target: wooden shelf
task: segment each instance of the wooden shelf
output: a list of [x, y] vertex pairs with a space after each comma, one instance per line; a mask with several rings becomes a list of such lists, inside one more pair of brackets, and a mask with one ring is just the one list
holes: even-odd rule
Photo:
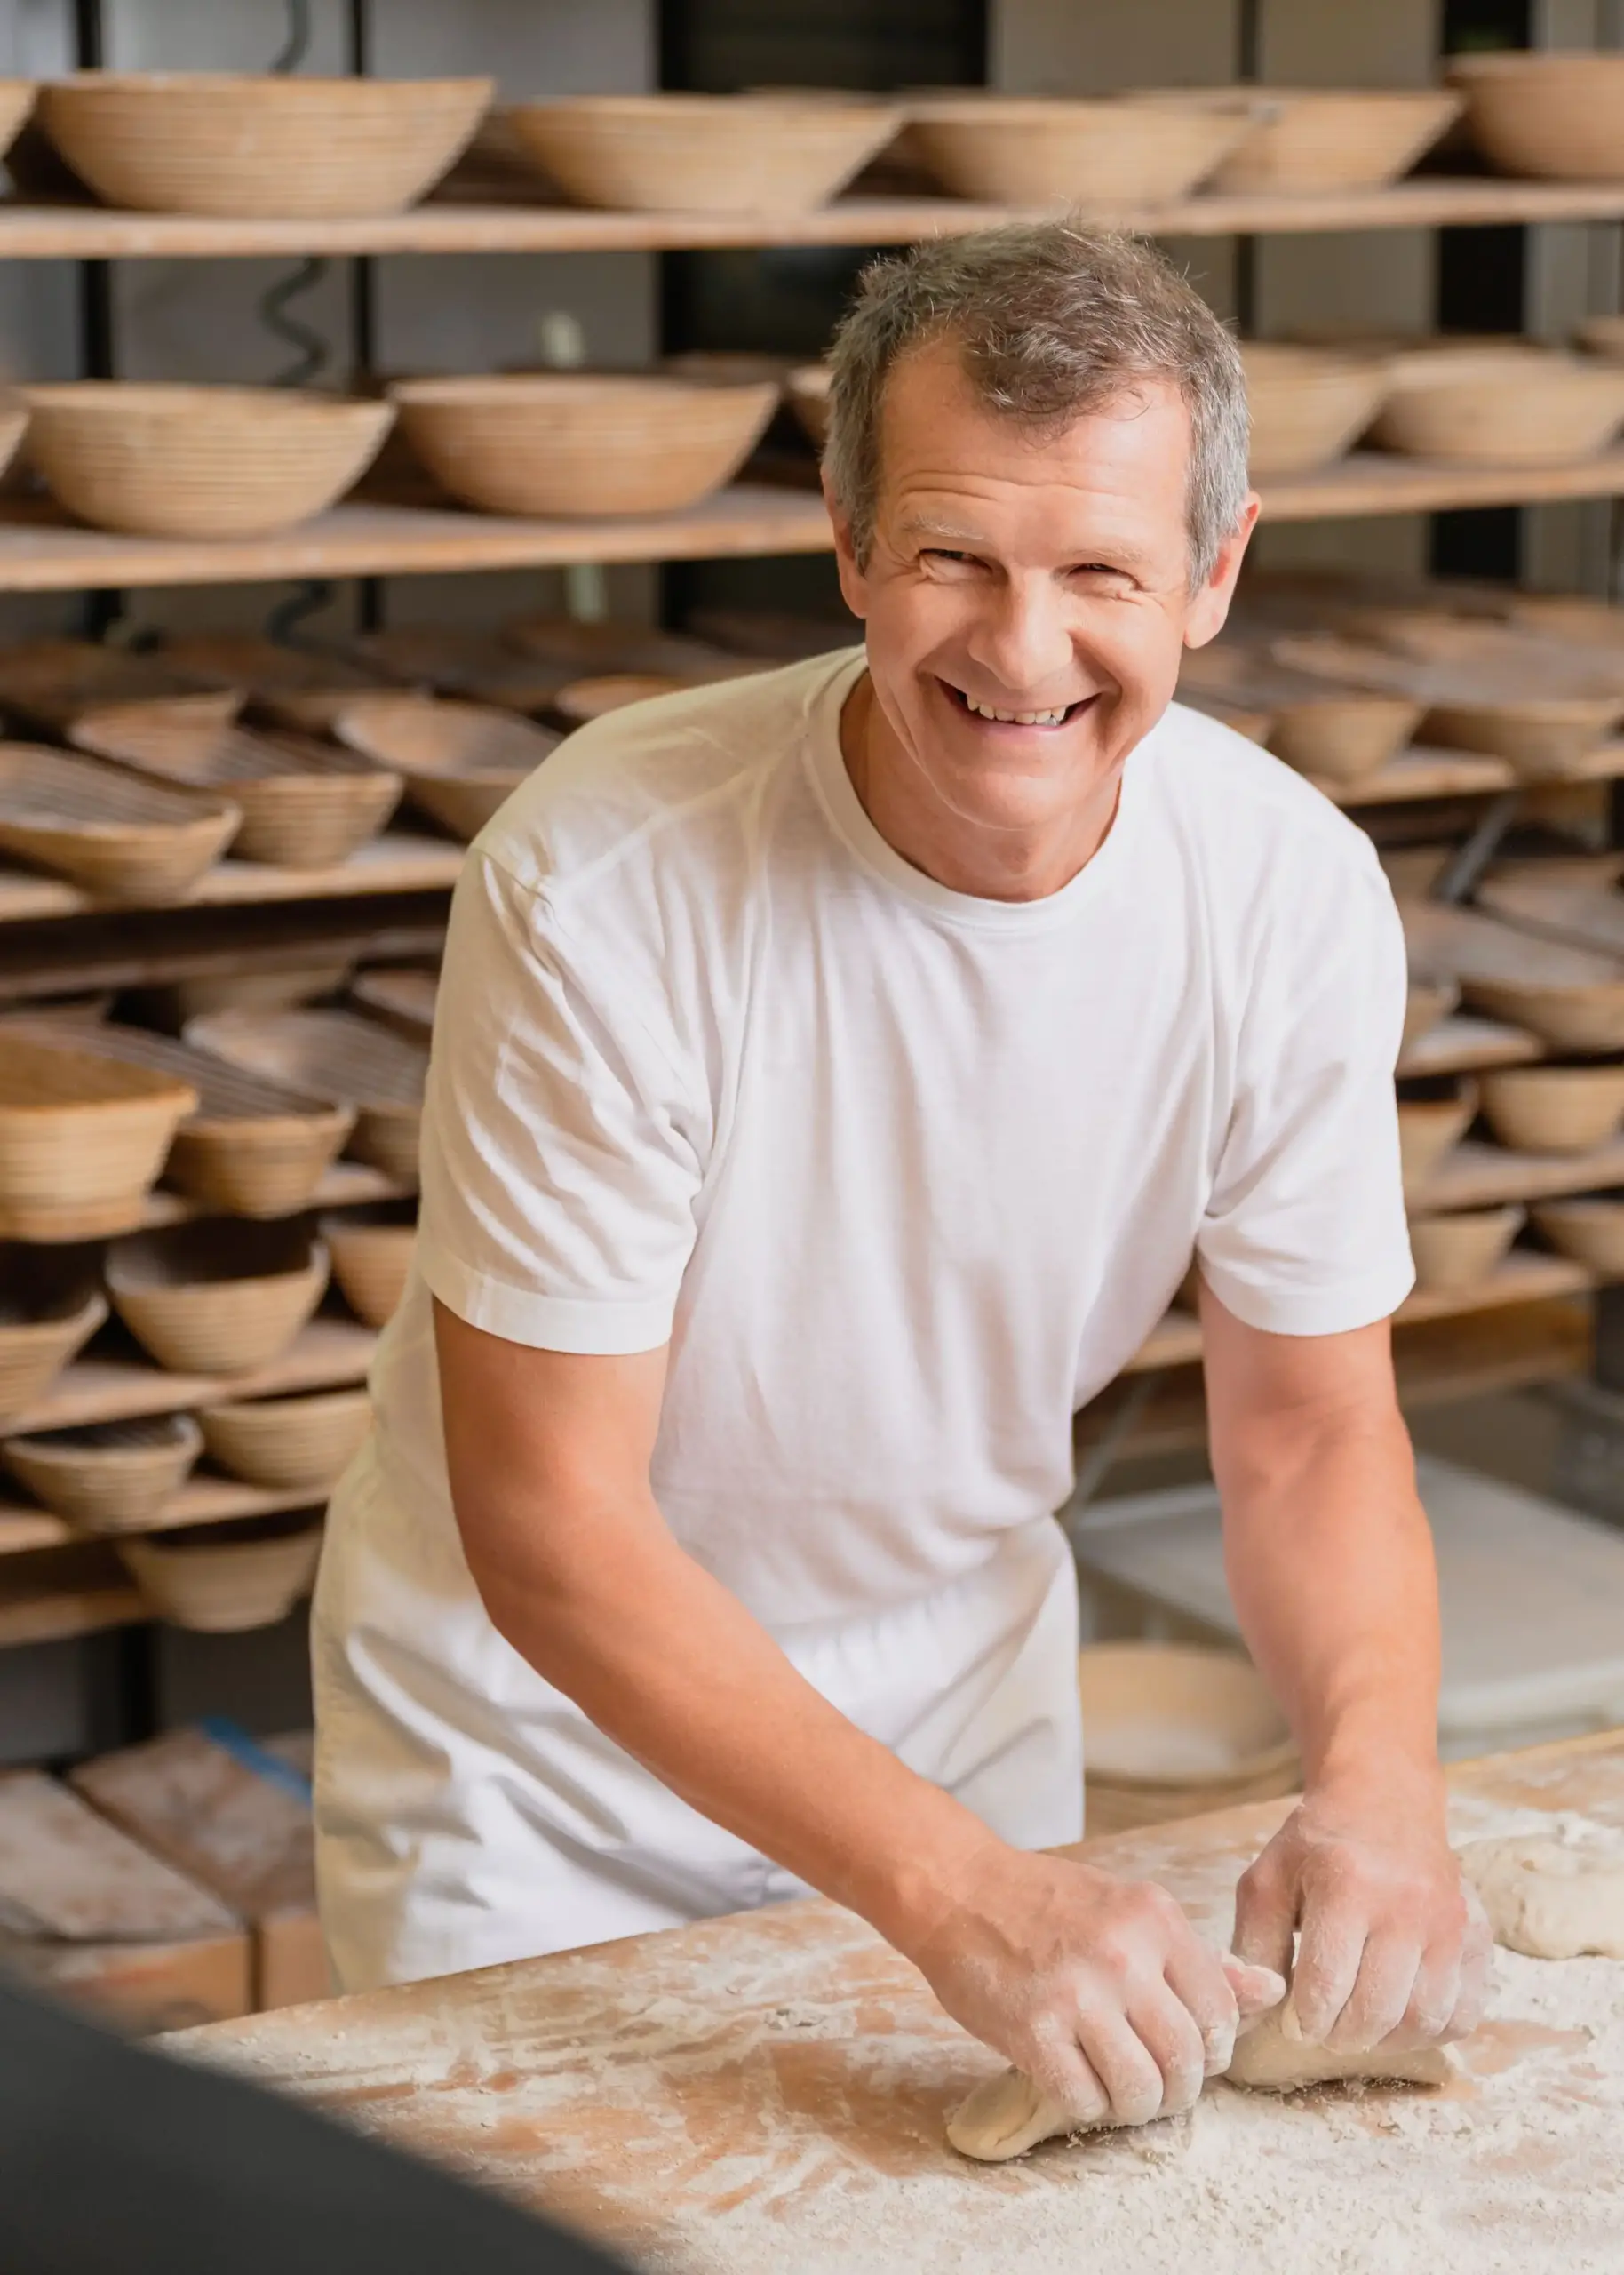
[[1400, 1055], [1396, 1072], [1400, 1078], [1454, 1074], [1540, 1061], [1546, 1056], [1546, 1046], [1539, 1038], [1520, 1028], [1475, 1015], [1461, 1014], [1445, 1018]]
[[1473, 1209], [1592, 1192], [1624, 1185], [1624, 1137], [1594, 1152], [1578, 1155], [1538, 1155], [1468, 1138], [1458, 1145], [1408, 1199], [1412, 1213]]
[[[816, 491], [763, 483], [740, 483], [683, 512], [664, 515], [564, 520], [474, 514], [450, 507], [354, 502], [275, 537], [204, 543], [113, 535], [72, 524], [43, 503], [9, 500], [0, 524], [0, 591], [59, 591], [403, 574], [815, 553], [831, 549], [832, 530]], [[1259, 490], [1265, 520], [1289, 522], [1624, 495], [1624, 450], [1612, 450], [1575, 463], [1533, 468], [1459, 467], [1362, 451], [1316, 475], [1265, 483]]]
[[[1057, 208], [1009, 208], [940, 196], [847, 196], [804, 213], [622, 212], [532, 203], [474, 202], [452, 194], [397, 215], [338, 221], [224, 220], [121, 212], [84, 205], [0, 204], [0, 259], [123, 259], [495, 252], [589, 252], [784, 245], [889, 244], [977, 229], [1012, 220], [1048, 218]], [[1083, 220], [1146, 234], [1216, 235], [1465, 226], [1624, 218], [1624, 188], [1616, 182], [1588, 184], [1437, 176], [1418, 178], [1384, 189], [1305, 196], [1199, 195], [1171, 204], [1094, 204], [1079, 209]]]
[[832, 532], [817, 492], [741, 483], [679, 514], [579, 520], [545, 519], [478, 514], [453, 507], [351, 502], [275, 537], [210, 543], [118, 536], [71, 524], [46, 507], [9, 499], [0, 524], [0, 591], [50, 591], [488, 570], [816, 552], [830, 550]]
[[[1586, 1268], [1567, 1259], [1518, 1251], [1510, 1255], [1493, 1274], [1472, 1288], [1449, 1292], [1415, 1291], [1394, 1314], [1396, 1325], [1409, 1326], [1456, 1318], [1503, 1306], [1588, 1291], [1595, 1282]], [[1177, 1311], [1170, 1312], [1123, 1372], [1130, 1374], [1197, 1363], [1202, 1354], [1199, 1322], [1192, 1316]], [[1435, 1201], [1430, 1185], [1427, 1191], [1427, 1206], [1469, 1206], [1469, 1201]], [[1624, 1141], [1616, 1149], [1624, 1159]]]
[[0, 1648], [59, 1640], [147, 1620], [146, 1604], [111, 1549], [100, 1543], [83, 1543], [23, 1560], [0, 1584]]
[[[184, 898], [163, 906], [177, 908], [227, 907], [297, 900], [330, 900], [451, 888], [459, 874], [466, 848], [448, 839], [391, 832], [362, 847], [342, 864], [313, 870], [283, 868], [227, 858], [207, 871]], [[0, 866], [0, 924], [86, 914], [133, 914], [125, 904], [97, 898], [63, 880]]]
[[1454, 465], [1360, 451], [1316, 474], [1260, 483], [1262, 519], [1278, 522], [1332, 519], [1624, 495], [1624, 451], [1614, 448], [1580, 461], [1539, 467], [1493, 467]]
[[[243, 1521], [262, 1515], [319, 1506], [326, 1498], [324, 1492], [267, 1490], [206, 1472], [194, 1474], [162, 1511], [139, 1529], [143, 1535], [222, 1521]], [[0, 1557], [83, 1542], [91, 1536], [0, 1486]]]
[[132, 1345], [103, 1352], [93, 1347], [68, 1368], [39, 1404], [5, 1420], [3, 1433], [9, 1435], [178, 1411], [223, 1401], [348, 1385], [364, 1380], [378, 1340], [374, 1331], [346, 1317], [322, 1314], [311, 1322], [279, 1360], [263, 1369], [238, 1377], [168, 1373], [135, 1352]]
[[1564, 774], [1541, 777], [1538, 786], [1519, 778], [1508, 762], [1486, 754], [1413, 746], [1378, 771], [1349, 784], [1310, 777], [1325, 794], [1341, 806], [1350, 808], [1460, 796], [1492, 794], [1517, 787], [1548, 787], [1555, 784], [1602, 781], [1624, 777], [1624, 740], [1611, 739], [1588, 753]]
[[[1495, 1395], [1587, 1374], [1593, 1360], [1594, 1326], [1591, 1305], [1581, 1296], [1554, 1297], [1452, 1318], [1398, 1325], [1394, 1338], [1395, 1369], [1400, 1403], [1405, 1412], [1479, 1396]], [[1117, 1461], [1199, 1450], [1206, 1445], [1206, 1414], [1199, 1366], [1189, 1364], [1169, 1369], [1153, 1385], [1147, 1405], [1117, 1448]], [[1122, 1393], [1110, 1388], [1076, 1417], [1074, 1437], [1081, 1458], [1107, 1432]]]

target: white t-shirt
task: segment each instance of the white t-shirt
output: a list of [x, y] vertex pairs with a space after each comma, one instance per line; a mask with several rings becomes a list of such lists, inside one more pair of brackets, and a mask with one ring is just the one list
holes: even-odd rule
[[1257, 1328], [1301, 1336], [1349, 1329], [1388, 1315], [1411, 1287], [1392, 1078], [1406, 986], [1401, 929], [1369, 841], [1301, 778], [1219, 723], [1175, 706], [1129, 758], [1116, 823], [1095, 859], [1059, 894], [1023, 905], [966, 898], [912, 869], [875, 832], [842, 766], [837, 722], [864, 661], [850, 651], [645, 704], [575, 734], [482, 833], [457, 888], [423, 1131], [423, 1207], [415, 1274], [375, 1369], [380, 1472], [401, 1521], [392, 1553], [417, 1540], [443, 1574], [453, 1534], [428, 1319], [428, 1290], [474, 1326], [529, 1346], [608, 1354], [672, 1345], [652, 1481], [675, 1536], [770, 1627], [857, 1616], [954, 1582], [1070, 1490], [1071, 1413], [1117, 1374], [1161, 1317], [1192, 1253], [1228, 1309]]

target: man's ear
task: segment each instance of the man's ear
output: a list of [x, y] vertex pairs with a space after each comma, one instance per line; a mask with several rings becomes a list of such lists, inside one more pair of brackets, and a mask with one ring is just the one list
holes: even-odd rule
[[1222, 630], [1230, 609], [1241, 565], [1259, 515], [1260, 501], [1255, 492], [1249, 493], [1239, 523], [1221, 547], [1211, 575], [1191, 601], [1183, 634], [1183, 645], [1194, 649], [1206, 645]]
[[856, 558], [850, 518], [836, 502], [824, 475], [822, 483], [824, 499], [834, 532], [836, 561], [841, 593], [849, 611], [860, 620], [867, 618], [867, 580]]

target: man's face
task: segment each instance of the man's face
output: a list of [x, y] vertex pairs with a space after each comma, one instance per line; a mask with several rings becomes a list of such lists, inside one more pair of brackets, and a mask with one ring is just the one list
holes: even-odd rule
[[889, 374], [883, 407], [879, 511], [868, 564], [859, 570], [836, 515], [842, 591], [864, 622], [874, 697], [919, 789], [979, 830], [1034, 832], [1055, 825], [1105, 787], [1173, 697], [1182, 646], [1201, 644], [1221, 627], [1252, 521], [1228, 547], [1208, 585], [1190, 590], [1188, 510], [1190, 422], [1174, 386], [1152, 383], [1044, 438], [980, 404], [945, 339], [903, 358]]

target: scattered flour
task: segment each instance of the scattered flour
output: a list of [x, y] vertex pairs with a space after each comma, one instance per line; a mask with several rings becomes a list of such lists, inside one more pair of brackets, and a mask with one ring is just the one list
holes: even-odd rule
[[[848, 1913], [800, 1905], [625, 1945], [193, 2033], [187, 2049], [291, 2088], [618, 2242], [652, 2275], [1619, 2275], [1624, 2259], [1624, 1963], [1594, 1958], [1552, 1963], [1501, 1953], [1489, 2023], [1464, 2052], [1466, 2076], [1438, 2092], [1324, 2089], [1284, 2101], [1214, 2084], [1187, 2116], [1137, 2132], [1049, 2143], [1016, 2165], [974, 2166], [945, 2145], [945, 2115], [999, 2063], [942, 2016], [913, 1973]], [[1117, 1868], [1157, 1870], [1216, 1941], [1228, 1934], [1234, 1880], [1256, 1844], [1161, 1830], [1117, 1843]], [[1457, 1839], [1553, 1829], [1552, 1813], [1471, 1800], [1456, 1808]], [[1585, 1840], [1589, 1819], [1567, 1812], [1568, 1837]], [[1616, 1807], [1597, 1814], [1624, 1823], [1624, 1763]]]

